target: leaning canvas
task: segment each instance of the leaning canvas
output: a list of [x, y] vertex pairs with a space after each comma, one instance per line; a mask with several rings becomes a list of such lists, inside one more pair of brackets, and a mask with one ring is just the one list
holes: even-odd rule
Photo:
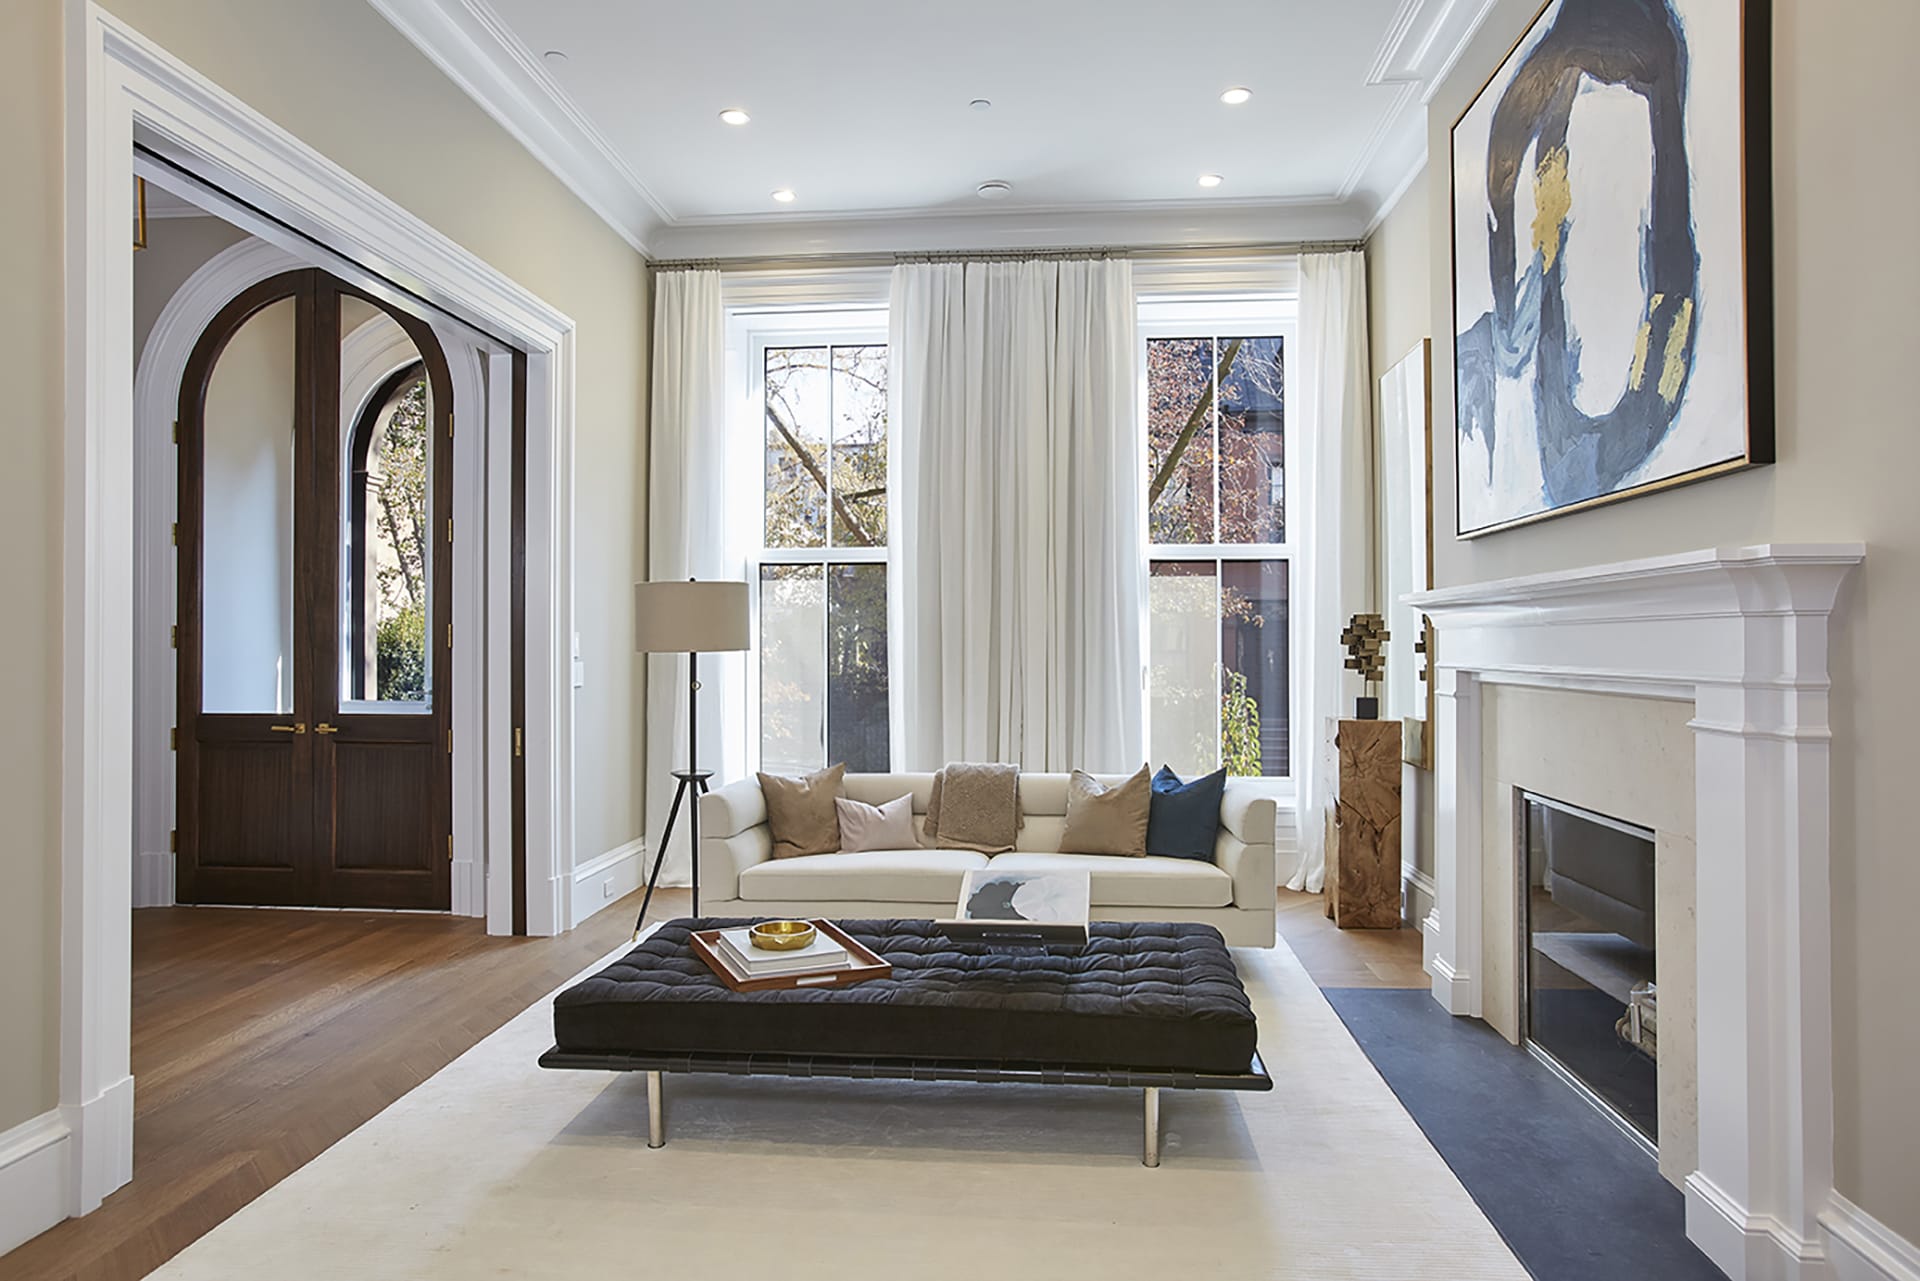
[[1552, 0], [1452, 129], [1453, 307], [1455, 369], [1457, 534], [1471, 536], [1773, 460], [1767, 11], [1760, 0]]

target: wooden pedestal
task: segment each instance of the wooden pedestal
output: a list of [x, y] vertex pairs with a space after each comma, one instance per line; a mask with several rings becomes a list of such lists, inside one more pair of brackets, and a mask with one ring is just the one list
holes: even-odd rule
[[1401, 923], [1401, 762], [1402, 730], [1398, 721], [1340, 720], [1336, 737], [1339, 766], [1335, 835], [1329, 844], [1326, 877], [1327, 914], [1340, 928], [1397, 928]]

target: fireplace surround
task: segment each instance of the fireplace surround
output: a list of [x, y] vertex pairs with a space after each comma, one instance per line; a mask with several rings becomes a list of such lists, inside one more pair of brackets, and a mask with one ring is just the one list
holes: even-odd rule
[[1695, 940], [1698, 1124], [1696, 1168], [1684, 1179], [1688, 1235], [1733, 1281], [1778, 1281], [1829, 1276], [1821, 1216], [1833, 1194], [1830, 860], [1828, 623], [1846, 575], [1865, 558], [1862, 545], [1771, 545], [1703, 551], [1434, 590], [1409, 598], [1435, 624], [1435, 905], [1425, 928], [1434, 997], [1452, 1013], [1480, 1017], [1488, 995], [1483, 967], [1483, 831], [1512, 817], [1489, 811], [1482, 776], [1482, 700], [1487, 686], [1516, 685], [1677, 700], [1691, 705], [1694, 756]]

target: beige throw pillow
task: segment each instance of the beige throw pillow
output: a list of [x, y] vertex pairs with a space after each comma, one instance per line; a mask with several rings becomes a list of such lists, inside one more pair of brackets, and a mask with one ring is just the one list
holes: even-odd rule
[[1061, 852], [1134, 856], [1145, 856], [1152, 793], [1148, 768], [1144, 766], [1124, 782], [1110, 788], [1083, 771], [1073, 770], [1069, 783], [1065, 825], [1060, 845]]
[[839, 829], [840, 849], [844, 853], [908, 850], [920, 847], [913, 825], [912, 795], [908, 794], [879, 806], [844, 798], [834, 799]]
[[834, 802], [840, 792], [845, 771], [843, 763], [797, 778], [757, 773], [766, 804], [774, 859], [780, 859], [837, 852], [840, 842], [839, 825]]

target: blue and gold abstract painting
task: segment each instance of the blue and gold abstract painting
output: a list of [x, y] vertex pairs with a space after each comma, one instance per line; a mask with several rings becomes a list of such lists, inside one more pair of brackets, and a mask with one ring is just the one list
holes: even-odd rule
[[[1741, 0], [1552, 0], [1453, 128], [1452, 173], [1457, 533], [1471, 535], [1771, 460], [1772, 395], [1765, 347], [1772, 341], [1765, 257], [1750, 214], [1765, 202], [1764, 84], [1756, 91], [1743, 72], [1766, 65], [1763, 29], [1750, 24]], [[1749, 172], [1748, 156], [1760, 156], [1759, 175]]]

